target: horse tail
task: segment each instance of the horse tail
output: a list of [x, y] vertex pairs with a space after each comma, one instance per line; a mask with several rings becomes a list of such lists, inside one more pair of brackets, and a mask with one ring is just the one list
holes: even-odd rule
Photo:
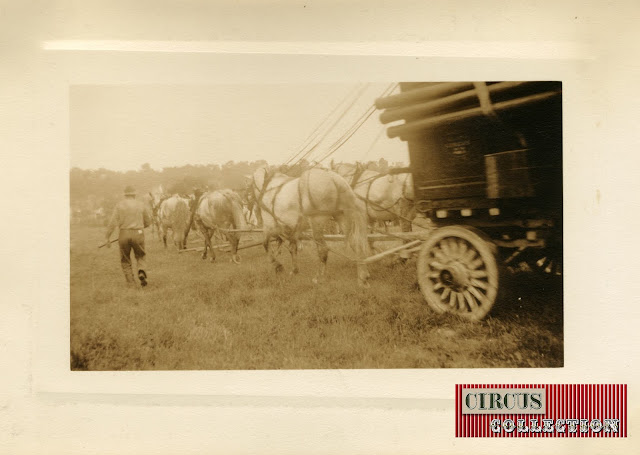
[[345, 234], [349, 245], [356, 254], [359, 259], [363, 259], [369, 255], [369, 249], [367, 225], [367, 215], [354, 203], [352, 207], [344, 210], [347, 231]]
[[340, 205], [342, 206], [345, 223], [346, 232], [345, 233], [347, 242], [350, 247], [356, 254], [359, 259], [363, 259], [369, 255], [368, 229], [367, 231], [368, 222], [366, 208], [360, 205], [354, 192], [345, 179], [338, 174], [333, 173], [333, 179], [339, 192], [338, 197], [342, 200]]
[[186, 240], [189, 233], [190, 227], [190, 221], [191, 215], [188, 203], [180, 198], [175, 207], [174, 218], [173, 225], [175, 230], [180, 236], [180, 248], [183, 248], [186, 243]]

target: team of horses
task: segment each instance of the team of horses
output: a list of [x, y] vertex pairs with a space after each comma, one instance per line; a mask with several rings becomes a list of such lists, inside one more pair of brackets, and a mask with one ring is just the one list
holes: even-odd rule
[[345, 245], [352, 251], [352, 259], [356, 266], [359, 286], [368, 286], [369, 273], [363, 260], [369, 255], [370, 247], [368, 240], [369, 225], [377, 222], [400, 221], [403, 230], [409, 230], [415, 213], [413, 206], [413, 185], [411, 174], [402, 172], [381, 173], [366, 169], [362, 166], [332, 162], [331, 169], [312, 167], [292, 176], [271, 168], [260, 168], [247, 178], [247, 186], [241, 192], [227, 189], [194, 193], [189, 197], [166, 194], [161, 186], [155, 187], [144, 197], [152, 216], [152, 229], [158, 232], [167, 248], [167, 232], [171, 231], [174, 244], [178, 249], [184, 249], [190, 229], [195, 228], [204, 240], [203, 260], [210, 256], [212, 262], [216, 257], [212, 240], [214, 235], [229, 242], [233, 262], [239, 263], [238, 249], [241, 233], [252, 227], [260, 227], [263, 233], [262, 243], [276, 274], [285, 270], [277, 255], [284, 243], [291, 254], [292, 266], [291, 275], [299, 272], [297, 257], [303, 239], [311, 239], [315, 244], [320, 264], [313, 282], [321, 282], [325, 276], [329, 250], [325, 238], [326, 229], [331, 221], [338, 226], [344, 236]]

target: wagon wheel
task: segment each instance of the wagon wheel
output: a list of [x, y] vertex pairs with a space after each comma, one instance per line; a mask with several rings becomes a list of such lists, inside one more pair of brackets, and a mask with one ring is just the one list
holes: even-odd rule
[[562, 253], [554, 249], [544, 248], [540, 249], [530, 249], [525, 255], [525, 263], [535, 272], [546, 277], [557, 277], [562, 276], [563, 264], [562, 257]]
[[553, 233], [546, 239], [546, 247], [541, 249], [530, 248], [525, 256], [527, 264], [532, 270], [546, 277], [561, 277], [563, 270], [563, 246], [561, 234], [558, 233], [562, 230]]
[[546, 238], [545, 242], [546, 244], [544, 248], [528, 248], [523, 255], [523, 260], [533, 272], [537, 273], [541, 276], [548, 277], [561, 277], [563, 270], [563, 250], [562, 237], [556, 231]]
[[485, 238], [483, 234], [474, 229], [460, 226], [447, 226], [434, 231], [423, 244], [418, 257], [418, 279], [421, 290], [429, 306], [439, 312], [452, 312], [471, 320], [480, 320], [488, 314], [495, 302], [498, 288], [498, 271], [493, 244]]

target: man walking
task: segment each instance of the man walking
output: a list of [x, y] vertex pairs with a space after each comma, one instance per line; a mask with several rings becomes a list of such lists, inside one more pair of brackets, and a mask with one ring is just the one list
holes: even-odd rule
[[151, 221], [151, 217], [143, 202], [136, 199], [136, 194], [135, 189], [131, 186], [127, 186], [124, 191], [125, 198], [118, 203], [116, 205], [108, 226], [106, 234], [107, 247], [111, 247], [109, 238], [115, 229], [119, 227], [119, 245], [121, 261], [121, 265], [125, 276], [126, 281], [129, 286], [135, 286], [135, 282], [132, 270], [132, 263], [130, 255], [132, 249], [136, 259], [138, 272], [138, 276], [140, 283], [143, 287], [147, 285], [147, 276], [145, 270], [145, 258], [144, 229], [150, 225]]

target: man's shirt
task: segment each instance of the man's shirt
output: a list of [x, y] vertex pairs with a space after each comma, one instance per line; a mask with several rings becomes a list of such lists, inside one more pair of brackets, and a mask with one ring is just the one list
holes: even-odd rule
[[127, 229], [143, 229], [149, 226], [151, 222], [151, 218], [142, 201], [131, 198], [127, 198], [117, 203], [114, 210], [108, 226], [107, 236], [108, 238], [117, 226], [120, 230]]

